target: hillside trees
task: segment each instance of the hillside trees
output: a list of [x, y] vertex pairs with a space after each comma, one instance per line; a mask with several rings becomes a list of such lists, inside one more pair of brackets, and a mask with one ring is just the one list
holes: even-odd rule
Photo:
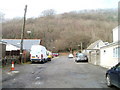
[[[111, 42], [112, 42], [112, 29], [116, 27], [117, 25], [117, 12], [113, 10], [109, 11], [103, 10], [94, 11], [74, 12], [67, 13], [56, 15], [54, 10], [47, 10], [42, 12], [43, 14], [43, 16], [42, 17], [34, 18], [28, 18], [26, 22], [25, 38], [34, 38], [42, 39], [43, 43], [49, 50], [60, 51], [65, 51], [70, 49], [68, 48], [77, 49], [78, 49], [78, 45], [82, 42], [83, 44], [83, 48], [85, 48], [89, 45], [96, 40], [100, 39], [104, 41]], [[14, 19], [7, 21], [3, 23], [3, 38], [20, 38], [20, 35], [22, 27], [22, 19], [18, 18], [19, 19]], [[31, 34], [29, 36], [26, 32], [30, 30], [31, 32]]]

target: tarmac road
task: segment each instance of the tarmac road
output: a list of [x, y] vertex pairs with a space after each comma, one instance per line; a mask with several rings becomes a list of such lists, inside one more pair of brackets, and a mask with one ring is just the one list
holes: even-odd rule
[[[87, 63], [84, 62], [83, 64], [82, 62], [78, 63], [74, 62], [74, 58], [69, 59], [67, 56], [62, 56], [55, 58], [51, 61], [44, 64], [37, 63], [31, 64], [15, 65], [15, 69], [20, 72], [12, 72], [14, 73], [7, 71], [9, 70], [4, 70], [2, 74], [2, 88], [109, 88], [106, 86], [105, 77], [105, 73], [107, 69]], [[117, 90], [114, 86], [112, 89], [113, 90]]]

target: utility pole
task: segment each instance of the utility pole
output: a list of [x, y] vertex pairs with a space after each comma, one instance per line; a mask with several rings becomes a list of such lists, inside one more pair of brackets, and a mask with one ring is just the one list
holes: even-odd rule
[[80, 47], [81, 45], [81, 53], [82, 51], [82, 41]]
[[23, 26], [21, 34], [21, 41], [20, 54], [20, 60], [22, 65], [22, 61], [23, 55], [22, 56], [23, 53], [23, 45], [24, 33], [25, 27], [26, 15], [27, 9], [27, 5], [25, 5], [24, 13], [24, 17]]

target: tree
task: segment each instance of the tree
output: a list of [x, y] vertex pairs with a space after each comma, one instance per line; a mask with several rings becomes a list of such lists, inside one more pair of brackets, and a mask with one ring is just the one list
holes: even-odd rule
[[[88, 45], [97, 40], [100, 39], [107, 42], [111, 42], [112, 40], [112, 29], [116, 27], [118, 22], [117, 10], [116, 12], [112, 11], [107, 12], [106, 9], [104, 12], [100, 10], [96, 11], [88, 11], [83, 13], [79, 12], [72, 12], [64, 14], [56, 15], [55, 16], [55, 11], [50, 9], [51, 10], [47, 10], [43, 11], [43, 17], [31, 18], [27, 19], [26, 24], [26, 30], [25, 32], [30, 30], [31, 31], [31, 35], [25, 34], [25, 38], [42, 39], [43, 41], [43, 45], [45, 45], [49, 50], [53, 50], [53, 47], [55, 47], [54, 50], [57, 51], [67, 51], [71, 48], [73, 50], [78, 50], [78, 45], [82, 42], [83, 49], [86, 49]], [[21, 29], [23, 20], [19, 18], [18, 18], [3, 22], [3, 38], [20, 38]], [[53, 18], [54, 17], [56, 18]]]
[[47, 10], [44, 10], [42, 13], [43, 16], [51, 16], [55, 15], [56, 11], [55, 13], [55, 10], [51, 9]]
[[1, 12], [0, 13], [0, 23], [2, 23], [4, 19], [5, 14]]

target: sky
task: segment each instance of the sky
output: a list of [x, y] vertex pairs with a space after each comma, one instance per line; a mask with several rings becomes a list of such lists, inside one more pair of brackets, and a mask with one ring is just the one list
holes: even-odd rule
[[0, 3], [0, 12], [4, 13], [4, 18], [10, 18], [8, 19], [19, 17], [23, 17], [24, 13], [25, 4], [26, 5], [28, 5], [27, 12], [27, 16], [25, 17], [29, 18], [32, 17], [36, 17], [40, 16], [42, 11], [50, 9], [54, 9], [55, 10], [57, 14], [64, 13], [64, 12], [77, 11], [87, 9], [101, 9], [114, 8], [118, 8], [118, 3], [120, 0], [1, 0]]

